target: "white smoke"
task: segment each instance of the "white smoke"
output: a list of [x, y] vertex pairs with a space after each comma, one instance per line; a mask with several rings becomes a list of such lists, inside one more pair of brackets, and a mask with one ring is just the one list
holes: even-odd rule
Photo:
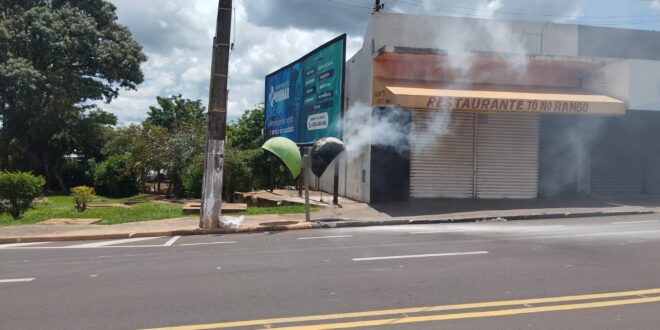
[[398, 112], [392, 112], [382, 116], [376, 116], [372, 117], [372, 107], [361, 103], [356, 103], [347, 110], [343, 119], [344, 127], [344, 138], [346, 145], [346, 153], [350, 159], [358, 155], [365, 147], [369, 145], [394, 147], [403, 152], [407, 148], [401, 144], [408, 139], [407, 128], [408, 123], [404, 122], [402, 114]]
[[[372, 106], [359, 103], [350, 107], [345, 113], [343, 124], [347, 155], [350, 160], [360, 155], [366, 146], [389, 147], [402, 154], [411, 151], [417, 153], [441, 143], [441, 137], [450, 133], [451, 112], [434, 110], [423, 111], [416, 113], [394, 107], [383, 110], [372, 110]], [[489, 20], [477, 20], [468, 24], [462, 24], [460, 29], [455, 28], [451, 31], [438, 32], [429, 47], [448, 50], [447, 63], [439, 63], [439, 66], [446, 65], [451, 69], [454, 79], [448, 82], [451, 87], [458, 84], [483, 82], [492, 74], [486, 71], [475, 72], [475, 62], [477, 58], [472, 52], [475, 39], [483, 43], [482, 47], [495, 54], [508, 54], [503, 59], [510, 71], [522, 76], [526, 75], [526, 50], [521, 40], [506, 23]], [[491, 17], [502, 5], [501, 0], [491, 0], [482, 3], [477, 10], [490, 12]], [[411, 116], [425, 116], [420, 120], [416, 120], [417, 125], [411, 124]], [[432, 6], [433, 2], [425, 1], [424, 6]], [[430, 80], [437, 80], [439, 77], [425, 77]], [[421, 62], [420, 65], [429, 65]], [[463, 28], [469, 25], [469, 29]]]
[[487, 18], [493, 18], [494, 14], [498, 10], [502, 7], [502, 3], [501, 0], [490, 0], [479, 4], [477, 8], [478, 11], [481, 11], [486, 13]]
[[412, 113], [413, 117], [422, 115], [424, 119], [424, 121], [416, 120], [414, 125], [411, 126], [411, 142], [414, 142], [412, 153], [419, 153], [425, 150], [433, 147], [439, 143], [441, 137], [451, 133], [450, 127], [451, 115], [451, 111], [441, 110], [424, 110]]
[[[395, 107], [391, 107], [384, 109], [374, 109], [370, 106], [361, 103], [357, 103], [349, 108], [344, 117], [344, 141], [346, 145], [346, 153], [350, 160], [354, 158], [368, 146], [373, 146], [391, 148], [400, 154], [404, 154], [409, 151], [418, 152], [436, 144], [441, 136], [449, 133], [450, 111], [428, 111], [424, 112], [425, 119], [421, 125], [412, 125], [411, 112]], [[414, 150], [411, 150], [410, 142], [414, 141]]]

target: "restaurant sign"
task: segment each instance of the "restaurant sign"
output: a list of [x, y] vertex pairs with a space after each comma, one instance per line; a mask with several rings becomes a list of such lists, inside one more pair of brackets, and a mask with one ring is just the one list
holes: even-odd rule
[[426, 108], [432, 109], [455, 110], [495, 111], [516, 112], [536, 112], [551, 113], [584, 114], [589, 113], [590, 102], [570, 101], [538, 100], [504, 99], [490, 98], [492, 99], [472, 98], [468, 98], [438, 97], [432, 96], [427, 98], [427, 102]]
[[373, 107], [380, 107], [396, 106], [409, 109], [423, 109], [465, 111], [520, 113], [586, 114], [611, 115], [625, 115], [625, 102], [603, 95], [596, 94], [581, 90], [556, 89], [533, 90], [500, 90], [468, 89], [453, 89], [429, 86], [424, 84], [401, 86], [387, 84], [374, 79]]

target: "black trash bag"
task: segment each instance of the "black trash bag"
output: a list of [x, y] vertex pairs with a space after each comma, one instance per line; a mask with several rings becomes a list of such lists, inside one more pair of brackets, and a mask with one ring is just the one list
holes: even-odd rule
[[319, 139], [312, 147], [310, 158], [311, 158], [311, 168], [314, 175], [320, 178], [329, 165], [336, 157], [338, 155], [346, 149], [342, 141], [336, 138], [328, 137]]

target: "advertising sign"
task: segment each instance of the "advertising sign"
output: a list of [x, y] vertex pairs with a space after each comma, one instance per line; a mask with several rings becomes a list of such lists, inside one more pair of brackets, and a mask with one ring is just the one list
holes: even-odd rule
[[332, 137], [341, 138], [341, 118], [343, 105], [344, 66], [345, 60], [345, 44], [346, 36], [342, 35], [316, 49], [297, 61], [267, 76], [265, 83], [265, 132], [266, 138], [281, 136], [286, 137], [301, 145], [312, 144], [321, 137]]

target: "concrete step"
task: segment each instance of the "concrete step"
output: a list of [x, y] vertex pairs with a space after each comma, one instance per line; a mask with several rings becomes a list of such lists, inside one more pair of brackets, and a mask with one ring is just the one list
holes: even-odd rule
[[[222, 202], [222, 213], [234, 213], [243, 212], [247, 210], [248, 206], [246, 203], [226, 203]], [[201, 210], [201, 203], [185, 203], [182, 209], [184, 214], [194, 214], [199, 215]]]

